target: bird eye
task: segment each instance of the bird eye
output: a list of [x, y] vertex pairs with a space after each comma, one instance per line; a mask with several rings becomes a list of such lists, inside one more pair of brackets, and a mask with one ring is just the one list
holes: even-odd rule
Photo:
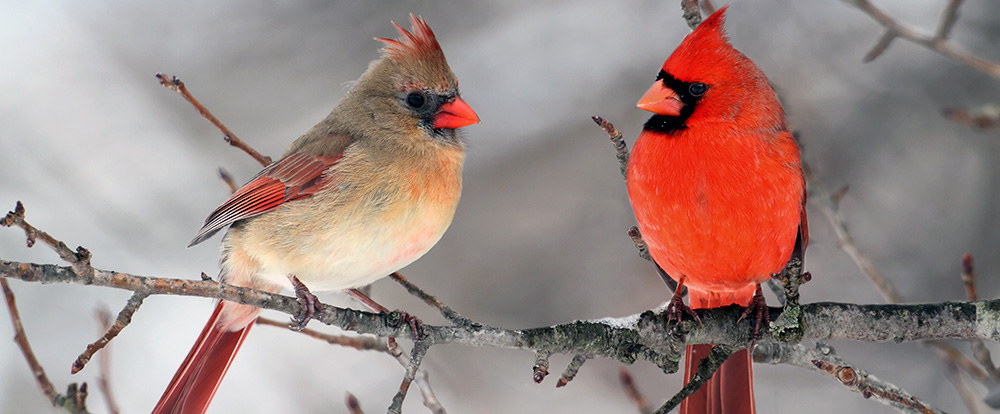
[[418, 109], [422, 107], [425, 103], [425, 98], [423, 94], [419, 92], [412, 92], [407, 95], [405, 100], [408, 105], [414, 109]]
[[708, 87], [707, 85], [703, 83], [698, 82], [690, 85], [689, 90], [690, 94], [696, 97], [700, 97], [707, 91]]

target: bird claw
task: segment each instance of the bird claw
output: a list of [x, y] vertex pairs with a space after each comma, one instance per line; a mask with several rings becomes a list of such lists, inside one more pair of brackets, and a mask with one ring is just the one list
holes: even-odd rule
[[411, 330], [412, 338], [414, 341], [418, 340], [426, 335], [424, 330], [424, 326], [423, 322], [419, 318], [404, 311], [396, 309], [398, 310], [393, 311], [398, 314], [409, 326]]
[[690, 316], [702, 327], [702, 322], [697, 313], [684, 303], [681, 293], [682, 289], [682, 286], [678, 286], [665, 311], [667, 318], [667, 326], [675, 319], [679, 324], [685, 314]]
[[755, 342], [760, 338], [761, 325], [763, 320], [765, 326], [769, 328], [770, 322], [769, 311], [762, 290], [761, 285], [758, 283], [754, 294], [750, 302], [736, 322], [739, 323], [748, 316], [751, 312], [755, 313], [755, 319], [754, 328], [751, 334], [752, 341]]
[[309, 321], [313, 318], [317, 311], [321, 310], [321, 303], [317, 297], [309, 291], [309, 290], [296, 276], [288, 276], [292, 283], [297, 300], [300, 305], [300, 310], [298, 314], [292, 318], [288, 328], [297, 332], [303, 330]]

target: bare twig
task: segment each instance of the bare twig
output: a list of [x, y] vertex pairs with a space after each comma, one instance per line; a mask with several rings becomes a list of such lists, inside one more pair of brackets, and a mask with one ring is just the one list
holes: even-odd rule
[[[377, 336], [367, 335], [334, 335], [325, 333], [309, 328], [305, 328], [298, 332], [306, 335], [315, 339], [321, 340], [333, 345], [342, 346], [352, 348], [359, 350], [368, 350], [388, 353], [388, 349], [386, 343]], [[260, 325], [279, 327], [287, 330], [288, 326], [288, 322], [279, 322], [268, 318], [258, 317], [256, 323]]]
[[592, 120], [600, 126], [608, 135], [616, 151], [616, 156], [619, 162], [620, 170], [623, 177], [627, 179], [627, 172], [629, 157], [629, 151], [620, 131], [617, 130], [611, 122], [600, 116], [591, 116]]
[[124, 329], [131, 321], [133, 314], [137, 311], [148, 294], [135, 292], [124, 307], [119, 313], [115, 322], [102, 337], [93, 343], [87, 346], [86, 350], [82, 353], [72, 365], [71, 371], [72, 375], [82, 370], [96, 352], [102, 349]]
[[810, 194], [809, 201], [816, 205], [826, 217], [830, 223], [838, 238], [840, 248], [848, 254], [862, 272], [873, 283], [888, 303], [902, 303], [902, 298], [890, 281], [886, 279], [865, 253], [859, 248], [848, 229], [847, 224], [840, 212], [839, 201], [843, 196], [841, 192], [838, 198], [835, 193], [831, 193], [824, 182], [812, 169], [808, 164], [803, 162], [803, 168], [804, 174], [809, 184]]
[[702, 8], [708, 16], [715, 13], [716, 9], [711, 0], [702, 0], [701, 3]]
[[470, 320], [462, 316], [447, 306], [436, 297], [429, 294], [409, 281], [398, 272], [394, 272], [389, 277], [401, 285], [411, 294], [417, 297], [430, 306], [438, 310], [444, 317], [457, 326], [467, 326], [474, 323]]
[[979, 71], [992, 77], [1000, 79], [1000, 64], [980, 57], [967, 52], [949, 44], [946, 40], [951, 28], [954, 23], [960, 1], [950, 0], [948, 7], [943, 14], [935, 36], [922, 34], [887, 15], [885, 11], [875, 6], [868, 0], [843, 0], [856, 7], [885, 27], [886, 31], [880, 38], [876, 45], [866, 56], [866, 62], [874, 59], [886, 48], [893, 38], [898, 37], [929, 49], [972, 69]]
[[232, 176], [229, 172], [222, 168], [219, 168], [218, 170], [220, 177], [230, 190], [230, 193], [235, 193], [239, 188]]
[[556, 386], [558, 388], [564, 387], [575, 378], [579, 370], [590, 357], [582, 354], [578, 354], [574, 356], [559, 380], [557, 381]]
[[169, 89], [179, 93], [190, 103], [194, 106], [195, 110], [219, 129], [224, 134], [224, 138], [229, 144], [246, 152], [263, 166], [269, 165], [272, 161], [270, 157], [264, 156], [240, 139], [213, 115], [199, 102], [190, 94], [182, 81], [176, 77], [171, 76], [161, 73], [156, 73], [155, 77], [159, 80], [161, 85]]
[[969, 124], [982, 129], [988, 129], [1000, 125], [1000, 105], [996, 104], [988, 104], [969, 110], [961, 108], [944, 108], [941, 113], [947, 118], [958, 123]]
[[550, 373], [548, 372], [549, 364], [549, 358], [551, 354], [546, 352], [536, 352], [536, 357], [535, 362], [532, 369], [533, 373], [532, 378], [535, 383], [541, 383], [546, 377]]
[[31, 347], [24, 329], [16, 303], [15, 297], [5, 278], [0, 278], [0, 289], [2, 289], [15, 333], [14, 340], [20, 349], [43, 393], [53, 406], [63, 409], [71, 413], [86, 413], [85, 401], [86, 395], [86, 383], [78, 389], [75, 383], [69, 385], [66, 395], [59, 394], [55, 389], [33, 351]]
[[957, 391], [964, 404], [969, 410], [970, 414], [977, 414], [981, 413], [979, 400], [973, 393], [970, 387], [966, 382], [964, 377], [960, 373], [957, 365], [950, 360], [945, 359], [943, 362], [945, 366], [945, 373], [951, 382], [954, 384]]
[[648, 261], [653, 261], [648, 249], [647, 245], [643, 239], [639, 230], [637, 226], [633, 226], [628, 229], [627, 233], [633, 242], [637, 250], [640, 257]]
[[699, 7], [699, 0], [681, 0], [681, 7], [684, 19], [687, 23], [690, 29], [693, 30], [701, 23], [702, 19]]
[[422, 341], [415, 341], [411, 353], [409, 363], [407, 364], [405, 374], [398, 391], [392, 400], [392, 402], [387, 412], [389, 414], [401, 414], [403, 402], [409, 389], [411, 383], [414, 381], [423, 359], [430, 345], [426, 342]]
[[93, 270], [90, 265], [91, 253], [80, 245], [75, 252], [69, 249], [67, 245], [61, 241], [57, 240], [47, 233], [32, 226], [25, 221], [25, 208], [21, 202], [17, 201], [14, 210], [7, 213], [3, 219], [0, 219], [0, 227], [7, 227], [16, 226], [22, 228], [26, 234], [27, 242], [27, 247], [32, 247], [35, 243], [39, 239], [55, 251], [61, 259], [71, 264], [76, 274], [85, 278], [92, 274]]
[[[846, 189], [831, 193], [822, 180], [811, 168], [807, 163], [803, 162], [803, 168], [811, 194], [809, 200], [819, 207], [830, 223], [838, 237], [839, 245], [853, 260], [861, 272], [870, 279], [888, 303], [902, 303], [903, 299], [888, 279], [887, 280], [869, 258], [863, 253], [854, 240], [839, 209], [839, 203], [846, 193]], [[973, 377], [981, 380], [987, 377], [987, 373], [966, 356], [946, 342], [938, 340], [928, 340], [923, 343], [936, 351], [940, 357], [950, 360], [967, 372]]]
[[945, 11], [942, 13], [937, 30], [933, 39], [938, 42], [943, 42], [947, 39], [954, 24], [957, 21], [958, 9], [963, 0], [949, 0], [949, 3]]
[[679, 405], [684, 399], [693, 394], [705, 384], [731, 355], [739, 350], [725, 345], [716, 345], [706, 357], [699, 362], [697, 369], [693, 377], [684, 386], [681, 390], [655, 411], [655, 414], [665, 414], [669, 412]]
[[364, 413], [357, 398], [351, 393], [347, 391], [345, 398], [345, 403], [348, 409], [350, 414], [364, 414]]
[[[106, 348], [99, 356], [100, 369], [100, 373], [98, 377], [98, 385], [103, 395], [110, 414], [116, 414], [120, 413], [120, 409], [115, 398], [110, 385], [110, 349]], [[99, 323], [100, 332], [107, 332], [112, 329], [111, 314], [107, 308], [101, 307], [96, 313], [96, 317]]]
[[754, 362], [774, 364], [787, 364], [826, 374], [852, 391], [861, 394], [866, 398], [872, 398], [881, 403], [909, 413], [943, 413], [943, 412], [921, 401], [904, 390], [853, 366], [831, 352], [822, 352], [816, 349], [811, 349], [799, 344], [789, 344], [772, 342], [758, 344], [753, 351]]
[[639, 414], [652, 414], [653, 412], [651, 407], [648, 402], [639, 390], [627, 368], [623, 366], [620, 368], [619, 375], [619, 379], [625, 392], [629, 399], [636, 407]]

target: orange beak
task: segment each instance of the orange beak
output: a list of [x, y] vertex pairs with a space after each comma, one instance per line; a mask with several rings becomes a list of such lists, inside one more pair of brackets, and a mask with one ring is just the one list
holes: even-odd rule
[[684, 105], [675, 91], [665, 86], [662, 81], [657, 80], [652, 86], [642, 97], [637, 104], [637, 108], [661, 115], [678, 116]]
[[481, 121], [473, 109], [463, 100], [457, 95], [453, 101], [442, 104], [439, 112], [434, 118], [433, 129], [447, 128], [452, 129], [473, 125]]

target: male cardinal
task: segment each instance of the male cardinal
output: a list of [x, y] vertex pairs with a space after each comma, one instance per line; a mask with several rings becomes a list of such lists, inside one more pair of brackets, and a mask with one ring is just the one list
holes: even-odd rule
[[[411, 32], [396, 24], [399, 39], [377, 39], [385, 43], [381, 59], [374, 61], [328, 116], [297, 139], [279, 160], [268, 166], [210, 214], [190, 245], [198, 244], [225, 227], [230, 226], [223, 240], [220, 279], [225, 283], [273, 292], [294, 285], [298, 293], [306, 289], [341, 290], [366, 285], [407, 265], [426, 253], [442, 236], [452, 220], [460, 194], [464, 149], [456, 129], [480, 122], [478, 116], [459, 95], [458, 84], [433, 33], [424, 20], [410, 15]], [[233, 358], [261, 309], [224, 301], [218, 304], [203, 331], [156, 406], [154, 413], [204, 413]], [[304, 324], [310, 315], [308, 311], [298, 322]]]
[[[808, 240], [804, 206], [805, 192], [799, 149], [785, 125], [783, 109], [763, 72], [748, 58], [731, 46], [723, 29], [726, 8], [721, 8], [690, 33], [664, 63], [654, 83], [636, 106], [655, 114], [646, 122], [632, 152], [627, 171], [628, 194], [642, 234], [654, 261], [678, 283], [669, 307], [671, 316], [679, 318], [683, 311], [695, 315], [682, 303], [681, 288], [687, 286], [692, 308], [712, 308], [735, 304], [765, 310], [760, 284], [782, 270], [794, 252], [800, 255]], [[754, 413], [751, 364], [748, 349], [733, 354], [710, 381], [681, 405], [681, 413]], [[700, 359], [710, 352], [712, 345], [696, 345], [687, 347], [685, 382], [691, 379]]]

